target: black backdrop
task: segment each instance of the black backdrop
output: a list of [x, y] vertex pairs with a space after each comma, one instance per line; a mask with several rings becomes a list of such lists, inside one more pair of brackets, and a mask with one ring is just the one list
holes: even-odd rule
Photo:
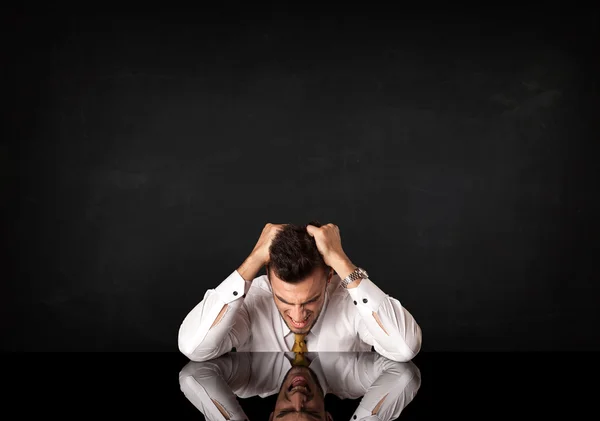
[[276, 9], [229, 3], [220, 10], [196, 7], [178, 11], [13, 10], [4, 14], [4, 132], [0, 155], [3, 217], [2, 346], [5, 350], [177, 351], [178, 324], [209, 288], [215, 287], [246, 258], [266, 222], [334, 222], [340, 227], [345, 251], [387, 293], [397, 298], [412, 312], [424, 331], [423, 351], [599, 350], [598, 285], [594, 246], [597, 233], [597, 66], [598, 15], [595, 10], [566, 11], [546, 5], [542, 9], [465, 12], [391, 10], [374, 14], [350, 6], [345, 13], [280, 6]]

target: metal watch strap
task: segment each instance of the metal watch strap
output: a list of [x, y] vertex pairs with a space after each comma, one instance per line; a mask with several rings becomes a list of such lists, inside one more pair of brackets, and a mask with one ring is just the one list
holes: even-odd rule
[[366, 272], [362, 269], [360, 267], [356, 267], [346, 278], [343, 279], [341, 283], [342, 287], [347, 288], [347, 285], [352, 282], [359, 279], [364, 279]]

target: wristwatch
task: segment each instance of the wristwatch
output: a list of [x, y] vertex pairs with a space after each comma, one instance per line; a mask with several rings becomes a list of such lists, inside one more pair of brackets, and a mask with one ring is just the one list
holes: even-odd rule
[[344, 288], [347, 288], [348, 284], [356, 280], [360, 279], [364, 279], [368, 278], [368, 273], [363, 269], [359, 267], [357, 267], [352, 273], [342, 280], [340, 285]]

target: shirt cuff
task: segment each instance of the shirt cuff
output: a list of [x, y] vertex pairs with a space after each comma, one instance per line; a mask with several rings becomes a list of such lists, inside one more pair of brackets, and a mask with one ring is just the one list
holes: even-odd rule
[[378, 416], [371, 413], [372, 411], [365, 408], [359, 405], [350, 420], [351, 421], [369, 421], [380, 420]]
[[372, 312], [376, 312], [385, 299], [387, 295], [369, 279], [362, 279], [359, 285], [355, 288], [348, 288], [347, 290], [354, 301], [354, 304], [361, 310], [366, 309]]
[[235, 270], [223, 281], [215, 289], [216, 292], [225, 304], [229, 303], [243, 297], [247, 292], [252, 282], [248, 282]]

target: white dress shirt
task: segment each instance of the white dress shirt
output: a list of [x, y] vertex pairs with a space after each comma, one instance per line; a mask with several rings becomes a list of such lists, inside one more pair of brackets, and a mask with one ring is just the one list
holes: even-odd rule
[[[362, 399], [350, 419], [354, 421], [387, 421], [396, 419], [408, 404], [413, 400], [421, 385], [421, 374], [414, 362], [398, 362], [390, 360], [375, 352], [309, 353], [305, 354], [311, 362], [309, 367], [315, 374], [325, 394], [333, 394], [342, 399]], [[286, 375], [292, 366], [290, 360], [294, 354], [290, 352], [261, 352], [255, 353], [241, 352], [231, 352], [216, 359], [204, 362], [190, 362], [179, 372], [179, 381], [181, 390], [188, 400], [210, 421], [231, 421], [246, 420], [250, 421], [237, 398], [243, 399], [256, 396], [264, 398], [278, 393]], [[220, 411], [217, 404], [226, 412], [228, 419]]]
[[[266, 275], [259, 276], [248, 282], [235, 270], [217, 288], [207, 290], [202, 300], [185, 317], [179, 329], [178, 342], [179, 350], [193, 361], [204, 361], [215, 358], [234, 349], [241, 352], [254, 352], [258, 351], [277, 352], [291, 351], [294, 341], [294, 336], [281, 316], [274, 302], [271, 286]], [[374, 350], [392, 361], [410, 361], [421, 349], [421, 329], [413, 317], [398, 300], [387, 295], [369, 279], [363, 279], [356, 288], [347, 289], [340, 286], [340, 277], [335, 273], [327, 287], [324, 308], [305, 340], [309, 352], [341, 352]], [[219, 313], [226, 304], [228, 305], [224, 315], [216, 325], [211, 328]], [[383, 327], [378, 324], [376, 314]]]

